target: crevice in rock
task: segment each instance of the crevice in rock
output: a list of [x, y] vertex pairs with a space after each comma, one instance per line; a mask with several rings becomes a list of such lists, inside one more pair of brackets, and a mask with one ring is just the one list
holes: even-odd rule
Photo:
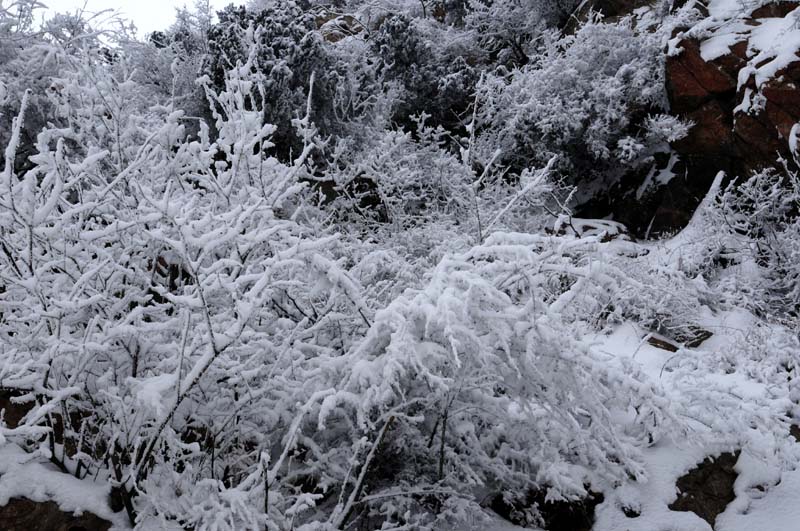
[[723, 453], [717, 457], [708, 457], [696, 467], [677, 480], [676, 485], [679, 492], [676, 500], [668, 506], [670, 510], [677, 511], [684, 511], [693, 512], [713, 527], [717, 516], [723, 512], [730, 502], [735, 499], [734, 484], [738, 475], [734, 469], [739, 457], [740, 451]]
[[514, 524], [523, 526], [531, 523], [521, 515], [528, 513], [527, 509], [535, 508], [534, 512], [538, 511], [540, 521], [536, 523], [546, 531], [591, 531], [595, 520], [595, 507], [604, 501], [603, 494], [590, 491], [587, 497], [573, 501], [546, 501], [546, 490], [539, 490], [530, 493], [524, 503], [516, 506], [506, 502], [501, 495], [496, 495], [489, 506], [499, 515]]

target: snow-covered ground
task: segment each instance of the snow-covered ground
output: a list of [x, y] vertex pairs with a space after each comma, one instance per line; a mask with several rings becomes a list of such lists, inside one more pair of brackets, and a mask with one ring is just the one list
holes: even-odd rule
[[[732, 450], [724, 445], [696, 445], [690, 440], [664, 440], [644, 450], [642, 454], [649, 480], [644, 484], [631, 482], [607, 493], [605, 501], [597, 507], [594, 531], [708, 531], [713, 529], [695, 513], [671, 511], [667, 506], [677, 498], [676, 480], [709, 456]], [[740, 456], [736, 469], [739, 475], [734, 486], [736, 498], [716, 520], [715, 531], [796, 531], [800, 525], [800, 506], [794, 501], [800, 493], [800, 470], [781, 471], [766, 463], [761, 457], [745, 450]], [[647, 334], [633, 325], [622, 325], [612, 335], [600, 338], [605, 351], [635, 359], [645, 371], [655, 378], [661, 378], [675, 360], [683, 354], [662, 350], [642, 341]], [[701, 355], [711, 355], [735, 348], [735, 344], [750, 331], [755, 319], [745, 312], [737, 311], [710, 317], [703, 327], [716, 334], [695, 351]], [[727, 375], [733, 388], [745, 394], [769, 393], [768, 385], [746, 380], [735, 373]], [[623, 507], [633, 509], [640, 514], [635, 518], [628, 518], [623, 511]]]
[[89, 480], [80, 480], [68, 474], [63, 473], [39, 455], [27, 453], [13, 443], [0, 446], [0, 506], [6, 505], [11, 498], [21, 497], [40, 502], [54, 501], [62, 511], [78, 514], [90, 512], [112, 523], [114, 529], [129, 529], [124, 512], [113, 513], [108, 503], [109, 493], [107, 482], [93, 482]]

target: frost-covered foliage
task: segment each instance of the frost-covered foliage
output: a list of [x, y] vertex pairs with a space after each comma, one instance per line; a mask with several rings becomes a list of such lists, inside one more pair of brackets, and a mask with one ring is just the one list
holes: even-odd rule
[[748, 293], [748, 302], [754, 310], [766, 315], [777, 314], [788, 314], [796, 318], [800, 315], [800, 180], [796, 172], [786, 169], [782, 172], [767, 170], [756, 174], [740, 183], [732, 183], [719, 199], [716, 220], [727, 234], [721, 254], [730, 259], [741, 262], [742, 274], [738, 279], [730, 279], [737, 283], [737, 289]]
[[[461, 517], [465, 511], [480, 512], [463, 490], [493, 486], [500, 489], [508, 501], [524, 499], [529, 490], [547, 484], [552, 499], [580, 497], [591, 482], [640, 475], [635, 439], [653, 437], [652, 431], [669, 429], [659, 390], [621, 360], [611, 360], [584, 341], [568, 307], [585, 308], [597, 304], [586, 289], [617, 290], [624, 278], [618, 269], [584, 260], [584, 252], [598, 244], [597, 240], [543, 237], [518, 233], [496, 234], [469, 252], [441, 260], [425, 289], [401, 296], [376, 315], [376, 322], [353, 354], [352, 371], [330, 401], [350, 403], [355, 419], [369, 427], [390, 424], [394, 435], [382, 450], [392, 460], [383, 466], [393, 481], [379, 481], [389, 500], [378, 490], [369, 510], [401, 522], [408, 510], [424, 517], [415, 525], [436, 528], [444, 521]], [[610, 410], [634, 408], [640, 413], [628, 434], [611, 428]], [[424, 518], [426, 506], [442, 509]]]
[[[277, 125], [273, 136], [277, 152], [282, 160], [288, 160], [302, 148], [302, 139], [296, 135], [291, 120], [297, 116], [297, 110], [303, 108], [310, 92], [312, 100], [311, 116], [322, 134], [343, 133], [343, 124], [363, 116], [365, 110], [352, 106], [336, 106], [345, 95], [355, 90], [366, 90], [369, 83], [369, 69], [359, 68], [362, 78], [349, 72], [350, 68], [359, 66], [343, 63], [323, 45], [322, 37], [316, 30], [314, 16], [292, 0], [269, 3], [264, 9], [253, 10], [231, 5], [219, 12], [219, 21], [208, 29], [209, 50], [203, 70], [210, 78], [213, 86], [218, 90], [223, 86], [227, 70], [250, 55], [254, 31], [257, 36], [255, 41], [256, 53], [251, 68], [266, 77], [260, 94], [254, 94], [263, 110], [263, 121]], [[313, 74], [315, 81], [312, 92], [310, 81]]]
[[[271, 483], [294, 443], [301, 412], [293, 413], [294, 404], [317, 396], [304, 360], [317, 364], [348, 345], [340, 330], [364, 326], [358, 290], [336, 264], [334, 239], [284, 217], [281, 210], [303, 190], [299, 182], [313, 145], [309, 143], [290, 167], [264, 154], [275, 127], [261, 124], [261, 111], [245, 104], [264, 80], [250, 75], [251, 60], [229, 71], [224, 92], [208, 91], [220, 136], [212, 142], [204, 124], [198, 141], [183, 140], [182, 112], [156, 105], [144, 117], [132, 112], [137, 100], [100, 65], [94, 65], [91, 85], [81, 84], [82, 76], [66, 81], [61, 109], [74, 128], [43, 130], [39, 135], [33, 169], [19, 176], [8, 163], [3, 174], [2, 273], [3, 384], [26, 391], [38, 406], [8, 438], [22, 442], [40, 432], [38, 424], [53, 426], [53, 413], [62, 418], [58, 435], [48, 434], [52, 458], [79, 477], [107, 470], [132, 518], [152, 515], [206, 528], [222, 516], [236, 530], [242, 521], [264, 523], [263, 505], [233, 503], [237, 491], [250, 500], [251, 490]], [[230, 506], [231, 515], [183, 513], [181, 507], [191, 506], [195, 483], [206, 486]], [[284, 501], [275, 489], [276, 520], [295, 503], [293, 495]], [[13, 158], [20, 131], [16, 126], [6, 156]], [[296, 124], [303, 135], [314, 133], [308, 118]], [[82, 107], [69, 97], [82, 95]], [[273, 402], [289, 399], [288, 408]], [[25, 95], [20, 116], [27, 112]], [[257, 416], [248, 412], [257, 403]]]
[[[423, 22], [403, 15], [390, 15], [384, 20], [379, 29], [369, 40], [371, 51], [378, 59], [379, 71], [385, 80], [396, 84], [401, 89], [393, 118], [407, 128], [414, 126], [408, 118], [423, 113], [430, 115], [434, 123], [454, 129], [460, 125], [460, 117], [467, 111], [479, 75], [474, 63], [481, 54], [473, 45], [459, 41], [441, 29], [433, 30]], [[436, 42], [440, 37], [445, 37], [444, 42]]]
[[[799, 419], [797, 383], [798, 229], [798, 180], [793, 171], [762, 173], [721, 193], [721, 175], [688, 228], [669, 242], [634, 243], [619, 223], [574, 217], [575, 181], [595, 185], [647, 159], [686, 132], [689, 125], [662, 112], [660, 29], [591, 18], [570, 36], [554, 29], [571, 6], [555, 2], [459, 2], [404, 4], [392, 13], [381, 3], [348, 4], [356, 15], [383, 12], [383, 19], [352, 22], [360, 31], [328, 43], [316, 26], [342, 16], [343, 3], [325, 4], [324, 17], [300, 3], [280, 1], [226, 8], [214, 22], [207, 10], [181, 12], [175, 25], [139, 43], [124, 31], [100, 35], [81, 17], [56, 17], [39, 33], [30, 24], [30, 1], [0, 10], [0, 65], [3, 159], [0, 169], [0, 394], [23, 412], [19, 423], [9, 410], [0, 416], [0, 460], [25, 456], [17, 471], [46, 462], [109, 495], [110, 504], [132, 527], [222, 530], [457, 529], [486, 518], [491, 500], [501, 500], [521, 523], [542, 524], [531, 495], [569, 501], [652, 479], [652, 449], [726, 446], [784, 467], [793, 455], [785, 443], [788, 422]], [[697, 336], [725, 315], [738, 315], [745, 331], [706, 349]], [[631, 353], [615, 342], [626, 333], [633, 336]], [[62, 492], [28, 484], [18, 492]]]
[[540, 48], [539, 41], [547, 30], [561, 25], [580, 2], [575, 0], [469, 0], [470, 9], [466, 19], [466, 25], [478, 33], [480, 44], [501, 64], [510, 65], [524, 65], [537, 56]]
[[485, 151], [492, 152], [499, 147], [505, 152], [503, 162], [514, 167], [540, 163], [555, 154], [562, 154], [561, 161], [569, 173], [578, 177], [596, 178], [616, 166], [638, 160], [648, 145], [661, 143], [659, 128], [648, 127], [658, 121], [643, 121], [650, 114], [657, 114], [664, 97], [660, 35], [637, 31], [632, 18], [609, 24], [592, 19], [571, 36], [559, 38], [551, 31], [542, 35], [544, 51], [528, 64], [507, 73], [486, 76], [478, 89], [481, 133], [479, 137]]

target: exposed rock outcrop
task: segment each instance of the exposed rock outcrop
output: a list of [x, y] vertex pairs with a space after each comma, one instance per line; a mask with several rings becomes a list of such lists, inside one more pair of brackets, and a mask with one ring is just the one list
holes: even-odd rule
[[[800, 122], [800, 57], [758, 87], [750, 68], [755, 52], [745, 39], [735, 44], [725, 54], [708, 61], [704, 60], [700, 40], [686, 37], [677, 44], [680, 52], [667, 58], [665, 70], [667, 91], [672, 113], [693, 122], [694, 126], [686, 137], [674, 143], [673, 147], [680, 156], [682, 164], [677, 173], [687, 177], [674, 179], [661, 193], [662, 200], [655, 214], [657, 223], [665, 212], [683, 211], [685, 215], [672, 218], [671, 222], [688, 222], [693, 209], [683, 209], [686, 198], [693, 207], [701, 200], [718, 171], [723, 170], [731, 177], [746, 177], [756, 171], [775, 166], [779, 157], [792, 161], [789, 139], [794, 125]], [[757, 28], [765, 19], [785, 17], [800, 6], [800, 2], [793, 1], [767, 5], [754, 11], [742, 23]], [[673, 199], [677, 197], [684, 197], [677, 206]]]
[[84, 513], [79, 516], [61, 511], [56, 503], [51, 501], [45, 502], [37, 502], [24, 498], [11, 498], [5, 506], [0, 507], [0, 529], [6, 531], [106, 531], [111, 527], [111, 523], [90, 513]]
[[[681, 53], [668, 59], [666, 65], [666, 78], [668, 95], [673, 113], [693, 121], [695, 125], [687, 137], [675, 143], [674, 147], [682, 156], [692, 177], [709, 183], [720, 168], [734, 175], [744, 175], [774, 165], [778, 155], [791, 160], [788, 140], [793, 126], [800, 121], [800, 62], [792, 63], [759, 88], [755, 87], [755, 80], [743, 70], [748, 66], [747, 42], [740, 42], [732, 46], [729, 53], [710, 61], [702, 59], [699, 41], [687, 39], [680, 42]], [[787, 2], [783, 4], [773, 4], [755, 12], [749, 22], [758, 24], [758, 14], [778, 14], [792, 7], [800, 7], [800, 2]], [[748, 76], [739, 87], [739, 75]]]
[[733, 453], [724, 453], [715, 458], [707, 458], [695, 468], [677, 480], [678, 498], [668, 507], [673, 511], [691, 511], [707, 522], [713, 527], [716, 517], [724, 511], [728, 504], [735, 499], [734, 484], [738, 475], [734, 469], [739, 456], [739, 452]]
[[[716, 37], [718, 41], [709, 47], [707, 30], [694, 32], [689, 28], [677, 32], [665, 65], [665, 82], [671, 113], [694, 123], [688, 135], [672, 144], [678, 160], [668, 168], [674, 179], [643, 197], [630, 197], [645, 176], [635, 173], [624, 177], [614, 198], [620, 198], [605, 205], [594, 205], [591, 214], [604, 215], [611, 213], [614, 219], [627, 225], [634, 236], [665, 234], [679, 230], [686, 225], [718, 172], [724, 170], [729, 178], [746, 177], [757, 171], [778, 165], [779, 157], [793, 164], [790, 142], [794, 126], [800, 122], [800, 57], [781, 50], [780, 67], [767, 78], [758, 70], [776, 58], [757, 49], [758, 39], [749, 38], [758, 31], [772, 39], [772, 26], [789, 27], [800, 11], [800, 1], [794, 0], [773, 3], [739, 14], [730, 31], [719, 20], [721, 34]], [[630, 11], [639, 6], [639, 1], [609, 2], [614, 6], [621, 4]], [[656, 161], [654, 172], [667, 168], [665, 161]], [[793, 37], [775, 33], [774, 40]], [[702, 3], [697, 2], [701, 12], [707, 13]], [[591, 3], [599, 6], [605, 3], [597, 0]]]

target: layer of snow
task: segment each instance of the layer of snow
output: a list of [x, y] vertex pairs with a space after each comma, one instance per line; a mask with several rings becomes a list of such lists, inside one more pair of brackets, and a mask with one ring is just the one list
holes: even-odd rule
[[717, 531], [754, 531], [758, 530], [781, 531], [796, 531], [800, 525], [800, 505], [797, 501], [800, 490], [800, 471], [785, 472], [781, 475], [766, 478], [766, 491], [762, 492], [752, 487], [765, 485], [765, 482], [747, 481], [763, 470], [757, 466], [743, 467], [742, 462], [747, 456], [743, 456], [739, 462], [740, 475], [735, 486], [737, 493], [737, 499], [729, 505], [725, 512], [718, 516], [716, 522]]
[[736, 0], [712, 0], [709, 5], [710, 17], [695, 27], [689, 34], [695, 33], [700, 36], [707, 35], [701, 44], [701, 54], [704, 60], [711, 61], [729, 53], [732, 46], [739, 42], [747, 41], [748, 66], [741, 71], [738, 81], [740, 88], [754, 75], [757, 88], [762, 86], [790, 64], [799, 60], [800, 42], [800, 7], [794, 10], [782, 18], [765, 18], [754, 20], [748, 18], [758, 4]]
[[81, 480], [60, 471], [53, 465], [34, 454], [27, 453], [13, 443], [0, 446], [0, 506], [6, 505], [11, 498], [21, 497], [39, 502], [54, 501], [62, 511], [77, 514], [89, 512], [112, 523], [112, 530], [129, 529], [125, 512], [113, 513], [110, 509], [108, 501], [109, 491], [109, 483], [105, 481], [95, 483], [90, 480]]
[[673, 152], [666, 167], [662, 169], [659, 169], [653, 166], [650, 171], [637, 190], [635, 195], [638, 201], [644, 194], [654, 186], [663, 186], [669, 183], [676, 175], [673, 170], [675, 165], [678, 161], [678, 156]]

